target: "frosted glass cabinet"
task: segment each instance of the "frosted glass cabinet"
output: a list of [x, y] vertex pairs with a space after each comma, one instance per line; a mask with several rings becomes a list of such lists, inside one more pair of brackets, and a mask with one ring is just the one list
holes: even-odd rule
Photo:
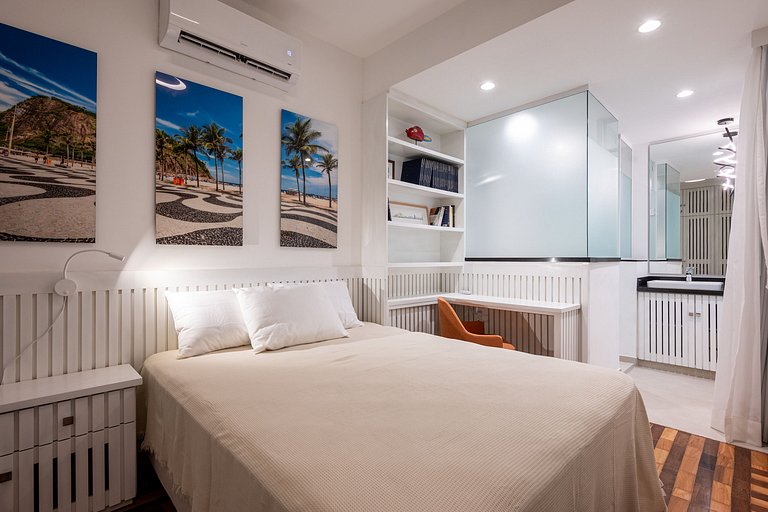
[[620, 258], [620, 197], [618, 120], [590, 93], [585, 91], [471, 126], [466, 131], [466, 164], [469, 170], [466, 177], [466, 251], [468, 259], [571, 258]]

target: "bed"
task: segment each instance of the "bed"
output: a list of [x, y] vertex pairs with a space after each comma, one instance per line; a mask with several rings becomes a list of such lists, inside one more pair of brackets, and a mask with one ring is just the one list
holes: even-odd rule
[[363, 327], [350, 330], [350, 337], [253, 355], [248, 346], [177, 360], [175, 350], [154, 355], [145, 362], [143, 372], [147, 409], [144, 449], [149, 451], [156, 469], [178, 508], [193, 511], [333, 511], [493, 512], [498, 511], [663, 511], [665, 506], [655, 464], [651, 435], [642, 400], [631, 379], [620, 372], [366, 323]]

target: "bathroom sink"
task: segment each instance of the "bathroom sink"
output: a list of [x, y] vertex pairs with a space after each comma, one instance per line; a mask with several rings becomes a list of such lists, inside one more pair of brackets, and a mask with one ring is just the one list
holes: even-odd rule
[[647, 288], [673, 289], [707, 291], [715, 291], [719, 292], [723, 291], [724, 283], [717, 281], [690, 281], [692, 282], [673, 280], [651, 280], [647, 282]]

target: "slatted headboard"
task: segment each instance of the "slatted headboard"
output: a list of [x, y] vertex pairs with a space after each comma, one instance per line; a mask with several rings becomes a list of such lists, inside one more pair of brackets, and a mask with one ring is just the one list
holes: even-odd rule
[[[218, 281], [209, 276], [206, 284], [178, 284], [179, 277], [156, 279], [151, 275], [130, 278], [104, 279], [81, 276], [79, 293], [70, 297], [63, 313], [50, 332], [5, 372], [4, 383], [26, 380], [127, 363], [140, 370], [145, 359], [154, 353], [177, 348], [177, 338], [165, 297], [165, 290], [211, 290], [262, 285], [268, 282], [308, 282], [340, 279], [347, 283], [354, 306], [361, 320], [381, 323], [386, 279], [378, 277], [339, 274], [317, 279], [304, 278], [296, 279], [269, 279], [260, 278], [236, 280], [233, 272], [225, 272]], [[4, 367], [32, 340], [44, 331], [61, 306], [63, 298], [49, 292], [50, 286], [31, 291], [15, 290], [0, 295], [0, 359]]]

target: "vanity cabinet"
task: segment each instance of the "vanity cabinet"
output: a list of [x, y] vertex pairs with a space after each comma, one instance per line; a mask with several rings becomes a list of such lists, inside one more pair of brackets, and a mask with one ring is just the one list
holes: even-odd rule
[[648, 361], [712, 371], [716, 370], [719, 338], [718, 333], [721, 317], [723, 296], [719, 295], [638, 291], [638, 359]]

